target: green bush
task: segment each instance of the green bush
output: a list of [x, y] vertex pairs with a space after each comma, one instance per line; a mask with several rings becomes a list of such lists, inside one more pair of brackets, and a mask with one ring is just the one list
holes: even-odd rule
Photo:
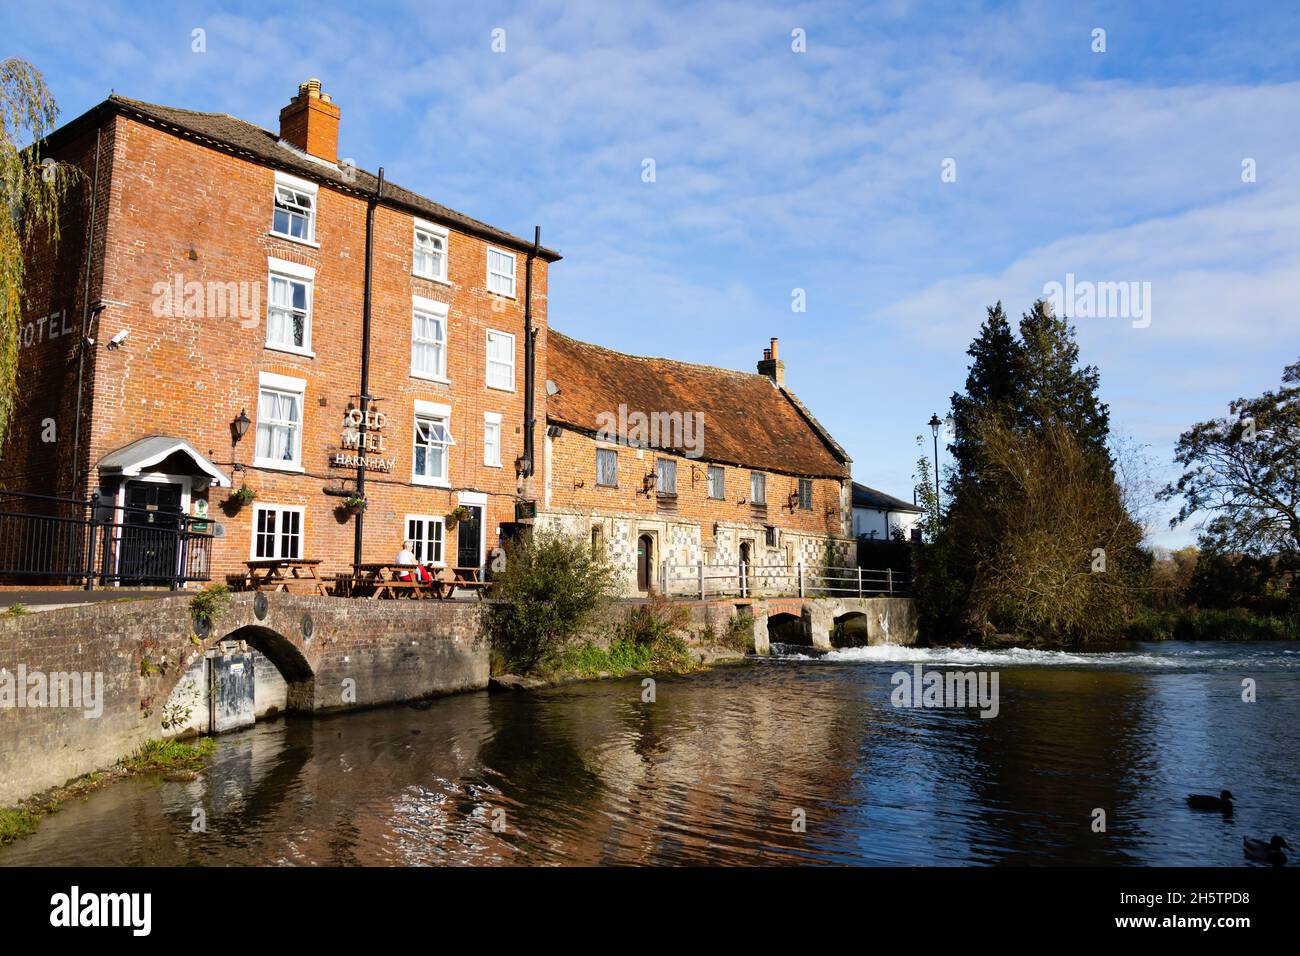
[[656, 593], [644, 603], [635, 607], [627, 613], [620, 638], [648, 651], [651, 669], [682, 672], [691, 669], [692, 665], [688, 646], [682, 635], [690, 623], [690, 610], [683, 605], [675, 604], [662, 595]]
[[1125, 629], [1125, 636], [1135, 640], [1172, 640], [1189, 641], [1212, 640], [1237, 641], [1273, 640], [1300, 640], [1300, 615], [1280, 616], [1256, 614], [1244, 609], [1192, 609], [1175, 611], [1138, 610]]
[[720, 642], [726, 648], [743, 653], [752, 653], [754, 649], [753, 630], [754, 620], [751, 614], [737, 610], [727, 622], [727, 627], [721, 637]]
[[226, 611], [231, 600], [230, 589], [226, 584], [216, 583], [207, 586], [194, 595], [190, 604], [191, 615], [196, 622], [204, 623], [210, 626], [216, 623]]
[[498, 602], [489, 608], [489, 628], [505, 666], [520, 673], [528, 673], [557, 658], [614, 589], [615, 572], [602, 558], [593, 557], [586, 542], [553, 532], [539, 532], [511, 543], [507, 548], [504, 567], [493, 575]]

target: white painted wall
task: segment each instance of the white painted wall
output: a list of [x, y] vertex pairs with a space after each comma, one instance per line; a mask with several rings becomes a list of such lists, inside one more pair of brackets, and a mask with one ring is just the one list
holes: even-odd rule
[[871, 537], [874, 530], [876, 540], [889, 540], [894, 530], [899, 529], [905, 538], [909, 538], [913, 529], [921, 516], [915, 513], [905, 512], [886, 512], [878, 509], [853, 507], [852, 531], [854, 538], [864, 536]]

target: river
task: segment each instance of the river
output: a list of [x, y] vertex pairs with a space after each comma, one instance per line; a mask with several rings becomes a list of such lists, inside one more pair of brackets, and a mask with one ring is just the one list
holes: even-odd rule
[[[68, 803], [28, 838], [0, 851], [2, 865], [867, 864], [871, 865], [1084, 864], [1242, 865], [1241, 836], [1300, 835], [1300, 645], [1163, 643], [1104, 653], [914, 649], [889, 646], [839, 651], [821, 659], [772, 658], [657, 681], [652, 704], [637, 679], [583, 683], [531, 693], [477, 693], [329, 718], [284, 718], [220, 738], [212, 765], [194, 782], [130, 778]], [[998, 716], [983, 719], [975, 709], [895, 708], [891, 676], [914, 665], [998, 674]], [[1234, 817], [1188, 810], [1184, 795], [1226, 788], [1239, 799]], [[1242, 680], [1255, 680], [1257, 702], [1242, 702]], [[1094, 832], [1096, 809], [1105, 811], [1105, 832]]]

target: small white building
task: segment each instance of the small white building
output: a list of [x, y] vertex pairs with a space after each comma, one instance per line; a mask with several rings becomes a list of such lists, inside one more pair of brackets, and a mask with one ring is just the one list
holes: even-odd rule
[[852, 533], [855, 538], [880, 541], [891, 540], [896, 531], [909, 540], [924, 510], [919, 506], [853, 481], [852, 486]]

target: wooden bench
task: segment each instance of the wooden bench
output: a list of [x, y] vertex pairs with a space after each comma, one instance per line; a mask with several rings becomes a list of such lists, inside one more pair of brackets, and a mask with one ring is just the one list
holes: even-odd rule
[[406, 595], [417, 600], [428, 597], [439, 598], [445, 597], [446, 585], [436, 573], [431, 581], [420, 581], [417, 566], [391, 563], [364, 563], [355, 566], [348, 592], [354, 596], [360, 596], [364, 593], [370, 599], [393, 598]]

